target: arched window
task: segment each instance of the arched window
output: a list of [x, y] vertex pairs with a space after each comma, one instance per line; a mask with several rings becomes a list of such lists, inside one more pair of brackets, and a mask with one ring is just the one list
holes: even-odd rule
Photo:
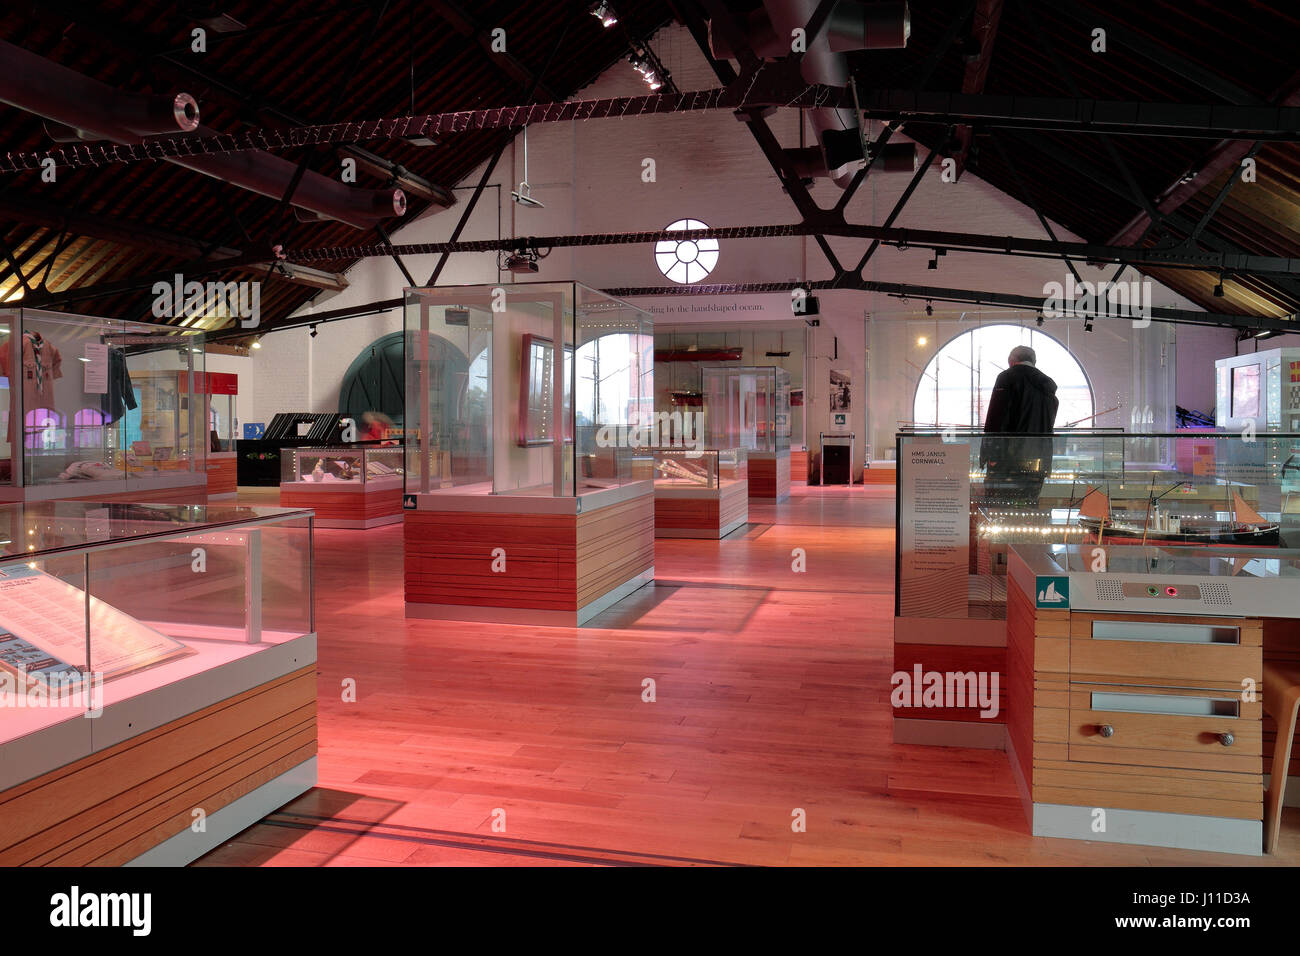
[[1076, 424], [1086, 427], [1092, 426], [1095, 409], [1092, 391], [1085, 372], [1078, 360], [1056, 339], [1036, 329], [1010, 324], [991, 324], [958, 334], [941, 347], [923, 370], [915, 395], [913, 417], [916, 424], [934, 426], [982, 426], [993, 386], [998, 374], [1007, 368], [1007, 355], [1016, 346], [1027, 345], [1037, 352], [1037, 368], [1056, 381], [1059, 408], [1055, 424], [1058, 428]]
[[105, 422], [105, 415], [100, 409], [84, 408], [75, 413], [73, 427], [73, 448], [99, 448], [103, 446], [103, 433]]
[[33, 408], [24, 415], [25, 448], [31, 451], [60, 448], [64, 447], [66, 438], [65, 427], [65, 416], [56, 410], [45, 408]]

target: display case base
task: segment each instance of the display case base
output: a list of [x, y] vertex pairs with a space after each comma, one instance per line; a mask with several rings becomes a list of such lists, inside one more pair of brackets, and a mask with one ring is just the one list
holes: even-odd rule
[[686, 538], [719, 539], [746, 525], [748, 521], [748, 484], [745, 479], [724, 482], [720, 488], [704, 489], [669, 487], [655, 488], [655, 536], [663, 538]]
[[1006, 747], [1005, 725], [1001, 723], [895, 717], [893, 721], [893, 742], [899, 744], [1002, 750]]
[[236, 495], [238, 490], [237, 479], [237, 460], [234, 452], [209, 452], [207, 459], [207, 490], [209, 498], [218, 498]]
[[790, 495], [791, 473], [791, 456], [789, 452], [764, 452], [748, 451], [748, 482], [749, 498], [754, 499], [785, 499]]
[[191, 828], [177, 834], [123, 865], [130, 867], [178, 867], [188, 865], [316, 786], [318, 778], [317, 757], [311, 757], [205, 818], [204, 832], [196, 832]]
[[[1162, 812], [1034, 803], [1032, 830], [1034, 836], [1074, 839], [1108, 843], [1128, 844], [1262, 856], [1263, 830], [1261, 821]], [[1093, 829], [1101, 823], [1100, 809], [1105, 809], [1104, 829], [1099, 832]]]
[[[0, 791], [0, 865], [113, 866], [150, 859], [149, 853], [181, 837], [157, 859], [181, 864], [212, 848], [199, 837], [216, 838], [213, 828], [234, 834], [314, 784], [316, 749], [316, 636], [309, 633], [272, 646], [216, 642], [196, 646], [198, 654], [104, 684], [103, 714], [96, 718], [48, 713], [28, 715], [46, 724], [0, 745], [0, 764], [8, 788]], [[208, 833], [191, 833], [200, 818]], [[144, 681], [157, 685], [139, 692], [133, 688]], [[225, 664], [203, 660], [214, 655]]]
[[575, 497], [484, 495], [433, 492], [410, 496], [415, 508], [405, 511], [405, 595], [408, 615], [458, 620], [577, 626], [653, 578], [654, 558], [654, 490], [649, 480]]
[[317, 528], [346, 529], [365, 529], [402, 522], [402, 483], [387, 480], [383, 483], [358, 483], [352, 486], [342, 482], [314, 484], [302, 482], [287, 482], [280, 484], [280, 507], [309, 508], [315, 512], [315, 520]]
[[608, 592], [600, 598], [574, 611], [557, 611], [496, 607], [477, 607], [461, 605], [406, 603], [407, 618], [561, 627], [579, 627], [642, 587], [654, 582], [654, 571], [652, 567]]

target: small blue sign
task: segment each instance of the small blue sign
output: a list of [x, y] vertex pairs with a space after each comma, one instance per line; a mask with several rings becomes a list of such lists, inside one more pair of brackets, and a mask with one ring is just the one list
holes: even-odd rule
[[1065, 576], [1037, 576], [1036, 581], [1036, 607], [1044, 609], [1069, 609], [1069, 578]]
[[243, 437], [247, 440], [254, 440], [263, 438], [265, 433], [265, 423], [260, 422], [252, 423], [245, 422], [243, 426]]

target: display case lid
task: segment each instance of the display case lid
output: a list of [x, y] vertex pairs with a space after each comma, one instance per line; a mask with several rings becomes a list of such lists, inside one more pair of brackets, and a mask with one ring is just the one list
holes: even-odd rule
[[79, 501], [45, 501], [0, 505], [0, 565], [15, 560], [29, 561], [56, 554], [64, 554], [146, 539], [174, 537], [218, 529], [282, 522], [312, 516], [311, 510], [217, 504], [193, 505]]

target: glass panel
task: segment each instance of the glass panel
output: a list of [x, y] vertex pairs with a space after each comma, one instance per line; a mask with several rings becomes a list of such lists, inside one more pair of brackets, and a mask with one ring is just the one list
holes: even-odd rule
[[[963, 575], [950, 568], [924, 594], [951, 593], [965, 583], [966, 601], [944, 610], [945, 616], [999, 617], [1005, 614], [1007, 555], [1016, 543], [1093, 545], [1100, 537], [1121, 564], [1134, 545], [1225, 546], [1271, 549], [1300, 547], [1300, 434], [1259, 433], [1252, 441], [1230, 432], [1161, 433], [1136, 435], [1097, 429], [1063, 431], [1051, 436], [984, 436], [971, 430], [911, 431], [898, 434], [898, 509], [904, 530], [900, 537], [899, 615], [929, 617], [921, 590], [909, 599], [901, 582], [912, 562], [905, 550], [914, 533], [909, 522], [922, 513], [947, 528], [941, 550], [957, 542], [956, 515], [969, 512], [968, 569]], [[965, 475], [952, 474], [942, 455], [927, 454], [936, 447], [952, 449], [968, 469]], [[1247, 574], [1254, 561], [1235, 570]], [[1009, 459], [1016, 467], [1001, 467]]]
[[460, 298], [452, 298], [448, 290], [408, 290], [406, 297], [406, 416], [404, 432], [408, 494], [453, 489], [488, 493], [491, 489], [494, 464], [493, 419], [495, 408], [492, 389], [494, 364], [493, 314], [487, 289], [459, 290]]
[[162, 480], [171, 472], [187, 472], [190, 484], [202, 480], [210, 438], [205, 399], [192, 397], [203, 388], [204, 354], [203, 335], [173, 328], [91, 317], [23, 310], [18, 338], [7, 353], [7, 365], [21, 368], [22, 388], [15, 391], [15, 405], [8, 430], [23, 459], [24, 485], [75, 484], [77, 495], [94, 495], [95, 483], [150, 480], [165, 487], [175, 483]]
[[[647, 444], [640, 432], [652, 422], [653, 344], [648, 313], [571, 282], [410, 290], [407, 300], [407, 372], [406, 493], [454, 492], [549, 496], [583, 494], [651, 477], [649, 458], [631, 451]], [[556, 338], [563, 360], [557, 361]]]
[[[15, 336], [19, 318], [17, 312], [0, 312], [0, 485], [9, 485], [15, 482], [14, 446], [18, 439], [16, 432], [16, 421], [11, 412], [10, 382], [14, 378], [12, 370], [15, 366], [14, 353], [17, 340]], [[16, 401], [12, 406], [16, 412]]]
[[745, 449], [714, 449], [692, 450], [668, 447], [648, 449], [653, 458], [655, 488], [690, 488], [713, 491], [730, 484], [747, 479], [747, 460]]
[[283, 508], [238, 506], [227, 504], [190, 505], [171, 505], [59, 500], [32, 503], [0, 505], [0, 558], [25, 559], [29, 557], [88, 548], [111, 540], [116, 543], [181, 534], [200, 525], [206, 529], [230, 527], [253, 520], [267, 520], [301, 515], [303, 511]]
[[311, 519], [299, 518], [264, 525], [251, 532], [258, 540], [250, 541], [249, 549], [260, 547], [260, 556], [250, 552], [260, 570], [261, 624], [260, 639], [265, 642], [277, 643], [315, 631], [312, 594], [313, 528]]
[[648, 434], [655, 423], [653, 405], [653, 341], [648, 313], [580, 285], [577, 288], [574, 406], [576, 444], [580, 465], [576, 483], [580, 493], [650, 478], [649, 461], [644, 455], [632, 454], [636, 446], [647, 443], [641, 436]]
[[[0, 562], [0, 740], [8, 740], [81, 715], [97, 707], [100, 682], [94, 678], [88, 653], [85, 563], [81, 554]], [[21, 533], [9, 514], [0, 516], [0, 533], [9, 539]]]

